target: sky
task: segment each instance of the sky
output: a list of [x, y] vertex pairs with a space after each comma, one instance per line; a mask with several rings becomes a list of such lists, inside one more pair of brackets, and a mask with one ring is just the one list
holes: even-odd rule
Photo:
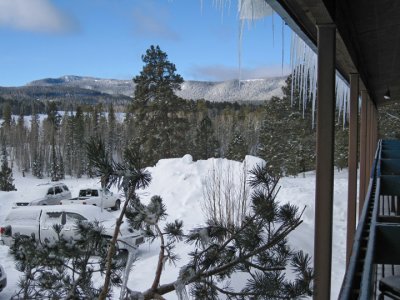
[[[159, 45], [162, 51], [166, 52], [169, 60], [176, 65], [177, 71], [185, 80], [208, 80], [217, 81], [235, 79], [248, 79], [287, 75], [289, 67], [289, 48], [291, 35], [289, 27], [285, 25], [277, 14], [245, 23], [241, 47], [239, 41], [240, 24], [238, 13], [238, 0], [0, 0], [0, 86], [21, 86], [33, 80], [66, 75], [91, 76], [101, 78], [130, 79], [139, 74], [143, 67], [142, 56], [151, 45]], [[239, 73], [239, 51], [241, 55], [241, 68]]]

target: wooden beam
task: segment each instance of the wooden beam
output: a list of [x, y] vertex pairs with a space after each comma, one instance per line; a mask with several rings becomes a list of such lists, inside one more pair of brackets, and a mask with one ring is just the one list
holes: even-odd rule
[[359, 82], [359, 74], [350, 74], [350, 87], [349, 132], [348, 168], [349, 175], [348, 176], [348, 199], [347, 222], [346, 258], [346, 269], [350, 259], [352, 247], [354, 240], [354, 236], [356, 228], [357, 200], [357, 169], [358, 161], [357, 157], [358, 135], [358, 116]]
[[335, 99], [335, 54], [336, 44], [335, 35], [336, 28], [334, 24], [322, 24], [318, 26], [318, 73], [317, 78], [318, 82], [317, 105], [317, 138], [316, 153], [317, 151], [315, 208], [314, 265], [315, 276], [314, 287], [314, 299], [321, 300], [330, 299], [331, 281], [332, 237], [333, 204], [334, 164], [334, 151]]
[[361, 93], [362, 104], [361, 105], [361, 113], [360, 118], [361, 116], [360, 126], [361, 124], [360, 133], [360, 175], [359, 196], [359, 209], [358, 207], [359, 214], [359, 218], [364, 204], [367, 184], [366, 183], [366, 168], [367, 170], [366, 161], [366, 155], [367, 141], [366, 143], [367, 135], [367, 111], [368, 95], [366, 90], [362, 90]]

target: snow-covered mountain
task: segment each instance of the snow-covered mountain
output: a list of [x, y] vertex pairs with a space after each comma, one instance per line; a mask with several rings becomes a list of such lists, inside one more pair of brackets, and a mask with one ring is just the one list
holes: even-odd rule
[[[177, 91], [177, 95], [185, 99], [194, 99], [192, 100], [203, 99], [216, 102], [225, 101], [255, 101], [268, 100], [273, 96], [282, 96], [282, 87], [285, 83], [286, 77], [272, 77], [263, 79], [245, 80], [240, 81], [240, 86], [238, 80], [223, 81], [219, 82], [205, 81], [184, 81], [181, 91]], [[27, 84], [27, 86], [34, 87], [41, 87], [73, 87], [101, 92], [112, 95], [118, 95], [133, 96], [135, 86], [132, 80], [100, 79], [102, 78], [74, 76], [69, 75], [58, 78], [49, 78], [33, 81]]]
[[61, 86], [66, 87], [72, 87], [91, 90], [97, 91], [113, 95], [119, 95], [131, 96], [133, 95], [134, 87], [132, 80], [103, 79], [92, 77], [84, 77], [71, 75], [68, 75], [57, 78], [47, 78], [34, 81], [27, 84], [27, 86], [36, 86], [57, 87]]

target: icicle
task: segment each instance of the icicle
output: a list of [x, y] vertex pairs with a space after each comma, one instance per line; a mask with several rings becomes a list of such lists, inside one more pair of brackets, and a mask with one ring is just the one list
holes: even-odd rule
[[272, 14], [273, 12], [272, 8], [269, 6], [265, 0], [239, 0], [238, 5], [239, 19], [244, 20], [254, 21], [254, 20], [263, 18]]
[[275, 33], [274, 26], [275, 28], [274, 23], [274, 13], [272, 13], [272, 18], [271, 16], [272, 22], [272, 37], [273, 49], [275, 45]]
[[[241, 76], [242, 64], [241, 60], [242, 54], [242, 48], [243, 34], [244, 28], [246, 21], [251, 22], [257, 19], [263, 18], [272, 14], [273, 12], [272, 8], [263, 0], [238, 0], [239, 29], [238, 50], [239, 77], [238, 84], [240, 89], [241, 83]], [[224, 7], [224, 3], [228, 0], [213, 0], [218, 2], [220, 7]], [[230, 0], [229, 1], [229, 5], [230, 7]]]
[[243, 20], [240, 20], [239, 23], [239, 30], [238, 49], [238, 64], [239, 70], [238, 81], [238, 85], [239, 89], [241, 88], [242, 62], [241, 58], [242, 56], [242, 46], [243, 28], [244, 24]]
[[180, 269], [180, 270], [178, 278], [175, 282], [174, 285], [178, 300], [189, 300], [189, 298], [186, 289], [186, 285], [189, 280], [195, 275], [194, 272], [193, 268], [185, 266]]
[[185, 283], [179, 280], [177, 280], [174, 285], [175, 289], [178, 299], [179, 300], [189, 300], [188, 293], [187, 295], [186, 287]]
[[283, 76], [284, 60], [284, 44], [285, 46], [284, 41], [284, 22], [282, 18], [282, 55], [281, 68], [281, 72]]
[[[294, 33], [292, 33], [291, 48], [291, 67], [292, 73], [291, 102], [294, 103], [294, 91], [299, 90], [299, 109], [302, 109], [304, 114], [309, 101], [311, 101], [312, 111], [312, 125], [314, 128], [315, 120], [316, 99], [317, 85], [317, 72], [318, 68], [317, 63], [317, 56], [307, 44]], [[345, 126], [348, 118], [349, 86], [337, 72], [336, 74], [336, 107], [339, 112], [339, 118], [342, 118], [343, 127]]]
[[294, 65], [294, 49], [293, 44], [294, 46], [295, 40], [292, 32], [291, 36], [291, 40], [290, 55], [290, 69], [292, 70], [291, 85], [291, 93], [290, 97], [291, 101], [291, 105], [293, 106], [294, 88], [294, 75], [293, 71]]
[[128, 251], [128, 258], [126, 264], [126, 268], [125, 266], [123, 281], [120, 294], [120, 300], [123, 300], [125, 297], [127, 283], [131, 269], [136, 257], [136, 249], [134, 248], [129, 248]]

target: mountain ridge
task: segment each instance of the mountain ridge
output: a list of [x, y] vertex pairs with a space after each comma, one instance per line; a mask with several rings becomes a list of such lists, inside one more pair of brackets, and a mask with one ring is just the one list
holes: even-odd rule
[[[240, 101], [256, 101], [269, 100], [272, 96], [282, 97], [282, 92], [281, 88], [285, 84], [286, 76], [279, 76], [259, 79], [241, 80], [239, 85], [239, 80], [217, 81], [196, 81], [192, 80], [184, 81], [180, 91], [176, 91], [177, 95], [185, 99], [190, 99], [194, 100], [203, 99], [210, 101], [217, 102], [227, 101], [231, 102]], [[121, 95], [133, 97], [135, 85], [132, 80], [106, 79], [86, 76], [67, 75], [57, 78], [46, 78], [37, 80], [27, 83], [24, 87], [65, 87], [76, 88], [100, 92], [105, 94], [114, 95]]]

